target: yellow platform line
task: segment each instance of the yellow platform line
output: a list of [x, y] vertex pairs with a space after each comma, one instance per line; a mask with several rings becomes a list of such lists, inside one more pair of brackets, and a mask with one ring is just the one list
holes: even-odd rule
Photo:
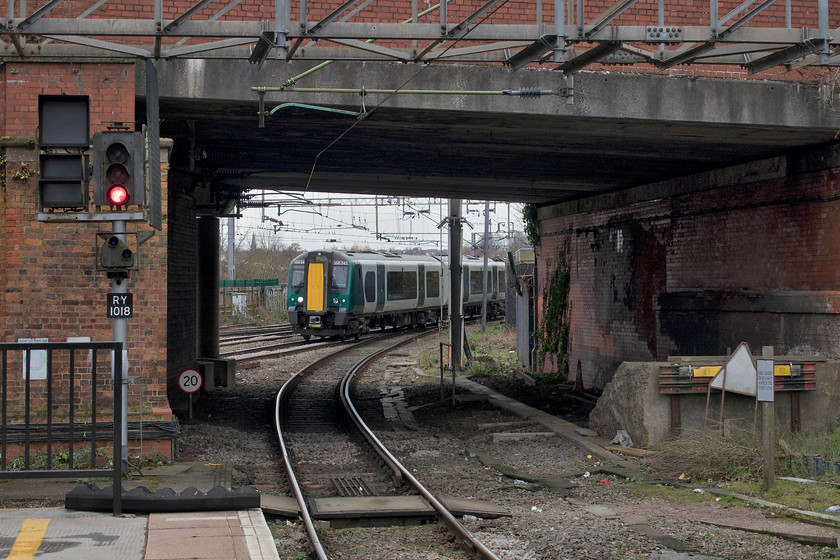
[[32, 560], [37, 552], [43, 539], [45, 533], [50, 520], [48, 519], [24, 519], [21, 529], [7, 557], [7, 560]]

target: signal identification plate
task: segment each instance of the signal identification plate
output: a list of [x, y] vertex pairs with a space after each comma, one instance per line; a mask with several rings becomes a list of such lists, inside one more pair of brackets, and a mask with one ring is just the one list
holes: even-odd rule
[[107, 318], [129, 318], [133, 317], [133, 294], [129, 293], [108, 293], [106, 297]]

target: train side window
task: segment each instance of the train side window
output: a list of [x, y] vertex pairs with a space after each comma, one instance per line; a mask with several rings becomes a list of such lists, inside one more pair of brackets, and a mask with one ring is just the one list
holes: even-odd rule
[[431, 298], [435, 298], [440, 296], [440, 284], [439, 286], [440, 278], [438, 271], [426, 271], [426, 297]]
[[302, 262], [294, 262], [291, 267], [290, 289], [295, 292], [302, 291], [304, 284], [304, 278], [305, 274], [304, 265]]
[[501, 291], [505, 291], [507, 287], [507, 286], [505, 278], [505, 270], [499, 269], [498, 272], [498, 290]]
[[[483, 286], [483, 270], [472, 270], [469, 272], [470, 286], [470, 294], [481, 294]], [[489, 284], [488, 287], [489, 290]]]
[[416, 272], [407, 271], [389, 271], [387, 274], [387, 297], [388, 301], [417, 299], [418, 290], [417, 289], [417, 276]]
[[365, 298], [366, 302], [375, 302], [376, 298], [376, 292], [375, 271], [368, 271], [365, 275], [364, 288], [365, 294]]

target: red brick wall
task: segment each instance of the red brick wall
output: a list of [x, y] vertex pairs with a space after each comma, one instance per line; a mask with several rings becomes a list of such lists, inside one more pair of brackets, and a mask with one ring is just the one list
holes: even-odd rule
[[[63, 342], [68, 337], [89, 337], [94, 341], [112, 340], [112, 321], [105, 315], [105, 296], [111, 289], [111, 281], [96, 267], [98, 247], [103, 243], [96, 233], [111, 231], [111, 222], [82, 222], [62, 223], [38, 221], [38, 149], [38, 96], [42, 94], [88, 95], [90, 99], [90, 135], [105, 129], [108, 124], [118, 121], [134, 125], [135, 91], [135, 70], [133, 64], [9, 63], [0, 67], [0, 107], [4, 107], [1, 133], [7, 162], [4, 169], [5, 188], [0, 199], [0, 284], [4, 290], [0, 308], [0, 341], [13, 342], [21, 337], [47, 338], [52, 342]], [[168, 409], [166, 394], [167, 233], [166, 228], [138, 249], [140, 270], [131, 272], [127, 290], [134, 295], [134, 317], [127, 320], [129, 375], [135, 382], [129, 388], [129, 407], [134, 413], [142, 408], [144, 418], [152, 419], [154, 409]], [[128, 223], [128, 233], [150, 229], [148, 225]], [[20, 172], [25, 168], [33, 171], [27, 179]], [[139, 416], [131, 415], [128, 420], [141, 420]], [[129, 246], [137, 245], [129, 235]]]
[[170, 178], [169, 201], [169, 223], [170, 241], [168, 251], [173, 264], [168, 270], [167, 282], [169, 293], [168, 337], [167, 341], [170, 376], [170, 404], [174, 410], [182, 411], [188, 407], [188, 396], [178, 389], [177, 376], [184, 369], [195, 366], [197, 358], [197, 326], [196, 321], [198, 305], [197, 294], [198, 256], [198, 235], [195, 197], [188, 194], [192, 181], [191, 177], [173, 173]]
[[7, 63], [2, 69], [2, 80], [5, 85], [4, 99], [6, 116], [2, 136], [37, 136], [38, 112], [38, 95], [90, 95], [90, 119], [91, 133], [105, 129], [106, 125], [116, 121], [134, 123], [135, 73], [133, 64], [81, 64], [59, 63]]
[[569, 264], [571, 277], [569, 370], [574, 373], [579, 361], [586, 387], [604, 387], [621, 361], [665, 360], [668, 355], [722, 355], [745, 340], [755, 352], [762, 346], [774, 346], [777, 354], [798, 353], [840, 356], [840, 347], [834, 335], [840, 323], [840, 223], [834, 218], [840, 209], [835, 190], [840, 182], [840, 150], [822, 149], [813, 153], [793, 155], [644, 187], [628, 193], [593, 198], [576, 207], [560, 205], [540, 210], [541, 245], [538, 249], [538, 310], [542, 309], [543, 294], [552, 270], [562, 258]]
[[[0, 252], [0, 263], [4, 263], [8, 244], [6, 230], [6, 173], [5, 154], [0, 153], [2, 164], [0, 164], [0, 219]], [[0, 266], [0, 300], [0, 319], [6, 317], [6, 309], [7, 277], [5, 266]], [[0, 130], [5, 130], [6, 102], [6, 86], [4, 75], [0, 80]]]

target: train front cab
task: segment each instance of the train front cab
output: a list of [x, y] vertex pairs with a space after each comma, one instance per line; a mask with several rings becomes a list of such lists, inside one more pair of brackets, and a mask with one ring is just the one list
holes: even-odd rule
[[307, 341], [312, 336], [344, 336], [351, 334], [358, 336], [358, 329], [354, 333], [348, 326], [348, 313], [351, 302], [352, 279], [351, 274], [351, 265], [346, 255], [340, 252], [312, 251], [299, 256], [291, 264], [290, 271], [288, 312], [290, 322]]

